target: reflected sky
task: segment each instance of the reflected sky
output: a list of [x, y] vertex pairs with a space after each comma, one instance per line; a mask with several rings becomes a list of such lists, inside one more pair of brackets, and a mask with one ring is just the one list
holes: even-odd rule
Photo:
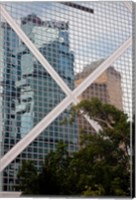
[[13, 17], [19, 21], [21, 17], [23, 17], [30, 13], [34, 13], [42, 19], [47, 20], [69, 21], [69, 26], [70, 40], [71, 50], [74, 51], [76, 58], [83, 63], [83, 61], [91, 62], [97, 58], [106, 58], [110, 54], [124, 41], [130, 36], [131, 32], [131, 18], [132, 18], [131, 14], [124, 5], [123, 2], [80, 2], [80, 4], [94, 9], [94, 14], [89, 13], [69, 7], [59, 3], [47, 2], [9, 2], [7, 4], [7, 8], [11, 13]]

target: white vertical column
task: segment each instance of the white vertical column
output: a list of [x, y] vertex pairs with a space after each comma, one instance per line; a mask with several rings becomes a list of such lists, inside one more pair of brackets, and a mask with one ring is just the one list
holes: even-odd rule
[[[2, 118], [2, 84], [1, 86], [2, 78], [2, 69], [3, 71], [2, 67], [2, 63], [0, 63], [0, 158], [1, 160], [3, 148], [2, 143], [2, 133], [3, 129]], [[3, 57], [2, 53], [3, 53], [2, 49], [3, 45], [2, 44], [2, 40], [3, 34], [1, 26], [1, 14], [0, 17], [0, 62], [2, 62], [3, 58], [1, 57]], [[2, 191], [2, 184], [3, 186], [2, 182], [3, 178], [2, 180], [2, 172], [0, 172], [0, 191]]]

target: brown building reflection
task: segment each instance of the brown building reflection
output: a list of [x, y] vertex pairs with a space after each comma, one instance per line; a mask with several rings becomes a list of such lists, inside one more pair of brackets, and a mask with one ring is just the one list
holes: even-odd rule
[[[112, 66], [111, 66], [88, 87], [79, 97], [80, 100], [87, 99], [91, 99], [92, 97], [96, 97], [100, 99], [103, 103], [106, 103], [114, 105], [117, 108], [121, 110], [123, 110], [122, 97], [121, 77], [120, 73]], [[77, 86], [84, 81], [89, 74], [93, 72], [93, 71], [105, 60], [101, 59], [85, 66], [82, 72], [76, 74], [75, 81], [75, 85]], [[78, 120], [79, 127], [79, 131], [81, 131], [81, 129], [85, 129], [88, 132], [95, 132], [88, 122], [82, 117], [79, 117]]]

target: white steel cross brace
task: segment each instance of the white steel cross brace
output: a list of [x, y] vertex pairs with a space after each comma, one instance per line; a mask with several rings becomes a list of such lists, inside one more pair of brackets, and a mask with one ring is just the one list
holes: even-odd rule
[[[48, 127], [48, 125], [54, 121], [68, 106], [72, 103], [73, 99], [71, 99], [71, 96], [67, 96], [46, 116], [30, 131], [27, 135], [18, 142], [15, 146], [4, 155], [0, 161], [0, 171], [1, 173], [4, 169], [6, 167], [24, 150], [27, 146], [37, 138], [44, 129]], [[132, 38], [130, 37], [102, 63], [99, 67], [88, 76], [77, 88], [72, 91], [72, 95], [75, 97], [78, 97], [88, 86], [92, 84], [94, 80], [98, 78], [110, 65], [124, 53], [124, 51], [130, 47], [132, 43]]]
[[72, 102], [76, 103], [79, 101], [77, 98], [88, 86], [92, 84], [94, 80], [98, 78], [117, 58], [121, 56], [127, 48], [129, 48], [132, 42], [132, 38], [131, 37], [129, 38], [115, 51], [94, 71], [75, 89], [72, 92], [59, 76], [56, 72], [45, 59], [42, 55], [34, 45], [14, 21], [4, 8], [1, 5], [1, 13], [2, 15], [18, 35], [21, 39], [31, 51], [43, 66], [54, 79], [67, 95], [67, 97], [63, 100], [46, 116], [23, 138], [8, 152], [4, 155], [0, 161], [0, 173], [7, 166], [35, 139], [39, 136], [41, 132], [63, 112]]

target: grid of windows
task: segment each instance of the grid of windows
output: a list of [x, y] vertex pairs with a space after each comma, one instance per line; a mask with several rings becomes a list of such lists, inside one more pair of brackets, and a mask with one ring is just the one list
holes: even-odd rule
[[[131, 36], [132, 26], [132, 14], [125, 5], [124, 2], [93, 2], [77, 2], [69, 4], [56, 2], [1, 2], [3, 6], [39, 51], [71, 90], [76, 89], [93, 72], [117, 49]], [[2, 143], [0, 150], [2, 155], [6, 154], [10, 149], [30, 132], [36, 124], [51, 112], [67, 95], [43, 66], [12, 28], [2, 16], [0, 16], [0, 110], [0, 142]], [[85, 127], [88, 132], [94, 131], [89, 123], [83, 118], [76, 118], [72, 125], [66, 124], [62, 124], [63, 119], [68, 117], [69, 114], [70, 104], [39, 136], [10, 164], [6, 167], [1, 178], [3, 189], [8, 191], [13, 189], [16, 182], [16, 173], [22, 160], [34, 160], [39, 169], [44, 157], [48, 152], [55, 149], [57, 143], [61, 140], [68, 144], [69, 151], [76, 151], [78, 148], [78, 141], [80, 132], [80, 128]], [[132, 59], [132, 53], [130, 47], [116, 60], [78, 97], [79, 100], [97, 97], [102, 101], [113, 105], [127, 113], [131, 119], [132, 115]]]

